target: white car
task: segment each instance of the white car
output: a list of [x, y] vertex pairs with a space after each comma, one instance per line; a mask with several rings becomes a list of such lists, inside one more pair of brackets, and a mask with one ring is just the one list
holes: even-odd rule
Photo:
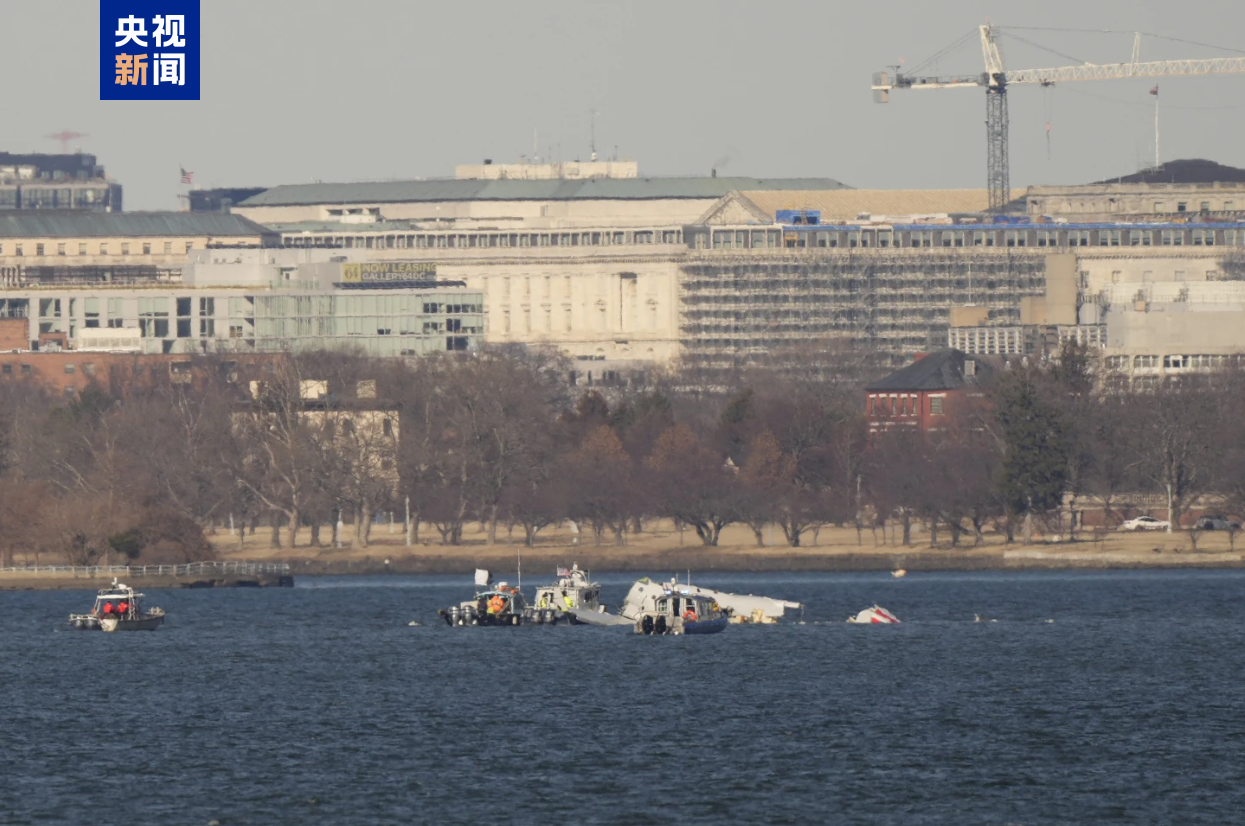
[[1120, 525], [1119, 530], [1124, 531], [1151, 530], [1166, 530], [1170, 527], [1170, 523], [1165, 520], [1159, 520], [1149, 516], [1142, 516], [1125, 521]]

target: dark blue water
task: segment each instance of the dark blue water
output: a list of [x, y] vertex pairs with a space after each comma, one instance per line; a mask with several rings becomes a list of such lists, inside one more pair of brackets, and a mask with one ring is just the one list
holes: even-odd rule
[[[436, 623], [435, 610], [470, 595], [469, 580], [451, 577], [302, 580], [295, 589], [149, 592], [170, 618], [158, 632], [108, 635], [61, 630], [65, 615], [90, 605], [85, 592], [0, 593], [0, 824], [248, 824], [535, 823], [567, 824], [898, 823], [1225, 823], [1245, 820], [1245, 576], [1239, 571], [1068, 574], [914, 574], [898, 582], [885, 575], [704, 576], [702, 584], [805, 601], [807, 624], [732, 628], [710, 637], [648, 638], [611, 628], [450, 629]], [[842, 619], [877, 601], [906, 620], [902, 626], [849, 626]], [[621, 600], [630, 579], [604, 577], [606, 599]], [[974, 612], [998, 618], [997, 623], [973, 623]]]

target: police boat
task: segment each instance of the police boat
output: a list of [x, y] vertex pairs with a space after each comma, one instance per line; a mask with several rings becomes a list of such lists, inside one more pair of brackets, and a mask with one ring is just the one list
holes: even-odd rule
[[140, 602], [145, 596], [114, 578], [111, 587], [99, 590], [93, 607], [88, 614], [70, 614], [69, 625], [78, 630], [100, 630], [104, 632], [154, 630], [164, 623], [165, 613], [160, 607], [152, 607], [144, 610]]

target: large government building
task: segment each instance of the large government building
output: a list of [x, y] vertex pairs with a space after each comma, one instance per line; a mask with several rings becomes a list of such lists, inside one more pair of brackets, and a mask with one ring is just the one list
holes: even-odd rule
[[821, 342], [871, 350], [900, 365], [917, 352], [953, 346], [971, 353], [1041, 354], [1069, 339], [1094, 346], [1125, 380], [1147, 382], [1166, 374], [1218, 363], [1245, 348], [1245, 298], [1236, 288], [1245, 274], [1245, 173], [1213, 164], [1179, 162], [1144, 178], [1013, 191], [1013, 212], [987, 216], [985, 190], [890, 191], [851, 189], [832, 179], [644, 178], [631, 163], [493, 164], [460, 167], [458, 179], [276, 186], [229, 205], [240, 190], [203, 202], [225, 211], [164, 214], [0, 214], [0, 307], [7, 349], [121, 347], [152, 353], [262, 351], [330, 345], [394, 355], [469, 348], [482, 341], [557, 348], [600, 373], [683, 361], [726, 369]]

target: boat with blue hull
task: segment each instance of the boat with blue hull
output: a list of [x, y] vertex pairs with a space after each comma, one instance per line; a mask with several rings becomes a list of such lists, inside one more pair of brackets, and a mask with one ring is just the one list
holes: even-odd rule
[[636, 634], [651, 635], [672, 635], [711, 634], [724, 631], [729, 622], [730, 612], [722, 608], [712, 599], [675, 586], [653, 594], [635, 617], [634, 629]]

